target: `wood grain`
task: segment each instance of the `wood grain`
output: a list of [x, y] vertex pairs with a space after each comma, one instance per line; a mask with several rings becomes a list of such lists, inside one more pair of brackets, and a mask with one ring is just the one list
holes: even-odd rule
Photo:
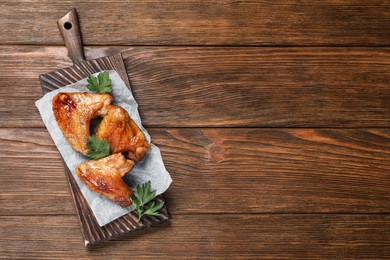
[[[390, 48], [358, 48], [232, 48], [137, 47], [128, 49], [105, 48], [86, 48], [86, 58], [105, 56], [122, 50], [134, 94], [139, 104], [139, 109], [145, 125], [149, 127], [200, 127], [204, 126], [263, 127], [390, 127], [390, 88], [388, 88], [390, 63]], [[65, 49], [59, 47], [8, 46], [0, 49], [0, 104], [0, 117], [9, 119], [0, 121], [0, 127], [42, 127], [43, 123], [34, 105], [35, 100], [39, 99], [41, 94], [38, 76], [49, 71], [71, 65]]]
[[367, 1], [363, 0], [343, 1], [330, 0], [316, 1], [307, 0], [299, 1], [290, 0], [276, 1], [190, 1], [184, 0], [176, 1], [94, 1], [90, 0], [80, 1], [40, 1], [36, 0], [12, 1], [1, 0], [0, 21], [2, 28], [1, 44], [30, 44], [63, 45], [55, 22], [72, 8], [77, 8], [79, 14], [84, 43], [88, 45], [241, 45], [329, 45], [358, 45], [385, 46], [390, 44], [390, 27], [385, 25], [390, 24], [390, 3], [386, 1]]
[[159, 127], [164, 126], [176, 127], [180, 126], [195, 127], [203, 126], [290, 127], [333, 127], [390, 126], [390, 90], [386, 76], [390, 67], [388, 50], [367, 49], [353, 50], [345, 48], [334, 49], [308, 48], [283, 48], [279, 49], [269, 48], [142, 48], [123, 51], [134, 94], [140, 106], [141, 115], [146, 125]]
[[76, 9], [73, 9], [64, 16], [57, 21], [57, 24], [62, 37], [69, 54], [74, 64], [85, 61], [84, 53], [79, 23]]
[[[153, 142], [161, 148], [165, 164], [173, 179], [173, 183], [165, 195], [171, 212], [174, 216], [182, 214], [233, 213], [389, 213], [390, 205], [390, 131], [374, 129], [337, 130], [331, 129], [194, 129], [160, 129], [149, 129]], [[61, 160], [45, 128], [34, 129], [0, 129], [0, 179], [0, 215], [49, 214], [75, 214], [69, 192], [66, 186]]]
[[[390, 90], [389, 86], [390, 50], [390, 1], [337, 0], [223, 1], [169, 1], [86, 0], [76, 1], [0, 0], [0, 120], [0, 259], [163, 259], [278, 259], [390, 259]], [[42, 96], [38, 75], [72, 65], [55, 22], [73, 7], [78, 10], [87, 59], [97, 58], [123, 51], [127, 69], [143, 120], [156, 144], [161, 148], [165, 163], [174, 180], [166, 195], [173, 221], [166, 225], [134, 233], [130, 236], [90, 249], [85, 248], [60, 156], [43, 125], [33, 102]]]
[[257, 259], [262, 258], [329, 259], [348, 259], [357, 256], [366, 259], [390, 258], [390, 217], [386, 215], [330, 215], [326, 214], [306, 215], [297, 214], [277, 215], [254, 215], [240, 214], [238, 215], [212, 215], [178, 216], [174, 217], [170, 225], [151, 229], [89, 250], [85, 249], [81, 241], [76, 218], [72, 216], [58, 216], [0, 217], [0, 235], [8, 239], [0, 239], [0, 258], [29, 258], [34, 257], [42, 259], [51, 258], [54, 254], [56, 259], [70, 258], [70, 253], [72, 258], [105, 259], [121, 259], [129, 257], [129, 252], [138, 259], [186, 259], [191, 258], [202, 259], [234, 257]]

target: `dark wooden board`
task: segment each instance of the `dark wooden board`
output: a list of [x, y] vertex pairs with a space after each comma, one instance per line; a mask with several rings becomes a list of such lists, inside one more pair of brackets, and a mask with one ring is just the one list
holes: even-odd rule
[[35, 257], [41, 259], [71, 259], [127, 259], [131, 258], [142, 259], [229, 259], [233, 258], [246, 259], [273, 259], [277, 258], [290, 259], [353, 259], [357, 258], [368, 259], [388, 259], [390, 255], [390, 216], [381, 214], [361, 215], [339, 214], [271, 214], [257, 215], [240, 213], [219, 215], [207, 214], [173, 216], [169, 226], [154, 228], [129, 235], [132, 239], [125, 238], [106, 245], [87, 249], [81, 246], [76, 217], [72, 216], [28, 216], [0, 217], [0, 234], [8, 239], [0, 239], [0, 258], [4, 257], [9, 259], [20, 258], [30, 259]]
[[[165, 164], [174, 181], [165, 195], [170, 211], [173, 215], [207, 213], [214, 214], [237, 213], [322, 213], [390, 213], [390, 129], [250, 129], [231, 128], [201, 129], [176, 128], [174, 129], [148, 128], [155, 144], [161, 149]], [[74, 214], [71, 198], [66, 189], [60, 157], [47, 131], [41, 128], [34, 129], [0, 129], [0, 191], [0, 215], [51, 214]]]
[[90, 0], [78, 1], [41, 1], [1, 0], [0, 21], [2, 28], [1, 44], [30, 44], [63, 45], [54, 22], [72, 8], [77, 8], [79, 15], [84, 44], [89, 45], [247, 45], [317, 45], [355, 45], [388, 46], [390, 42], [390, 3], [386, 1], [351, 0], [347, 1], [335, 0], [319, 0], [240, 1], [225, 0], [221, 1], [195, 1], [181, 0], [157, 1], [153, 0], [133, 1]]
[[[70, 171], [64, 163], [64, 165], [72, 196], [74, 200], [77, 213], [82, 231], [85, 241], [85, 246], [89, 246], [112, 239], [130, 232], [154, 225], [166, 222], [169, 217], [166, 206], [161, 210], [161, 217], [148, 216], [144, 216], [141, 222], [137, 222], [137, 213], [133, 211], [120, 218], [109, 223], [102, 227], [100, 227], [87, 203]], [[40, 80], [42, 88], [44, 94], [59, 88], [78, 81], [89, 76], [91, 74], [104, 70], [116, 70], [131, 91], [126, 71], [121, 53], [93, 60], [80, 62], [72, 66], [49, 73], [40, 75]], [[158, 196], [157, 201], [164, 201], [163, 196]]]
[[[225, 47], [221, 48], [137, 47], [122, 49], [133, 92], [140, 105], [139, 108], [145, 127], [320, 127], [390, 127], [390, 73], [390, 48], [242, 48]], [[0, 117], [8, 120], [0, 120], [0, 127], [43, 127], [43, 123], [34, 105], [40, 94], [38, 75], [53, 69], [71, 65], [70, 59], [66, 57], [66, 49], [61, 47], [7, 46], [0, 48], [0, 104]], [[109, 55], [119, 50], [115, 48], [86, 48], [86, 57], [96, 57]]]

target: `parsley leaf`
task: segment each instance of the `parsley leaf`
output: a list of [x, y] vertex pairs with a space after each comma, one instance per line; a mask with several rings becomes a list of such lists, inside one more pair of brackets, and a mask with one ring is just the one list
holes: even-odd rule
[[109, 72], [105, 71], [100, 73], [99, 73], [97, 77], [90, 75], [87, 80], [88, 83], [87, 88], [91, 91], [93, 91], [97, 92], [101, 94], [106, 93], [110, 93], [112, 90], [111, 84], [111, 80], [109, 76]]
[[89, 149], [94, 150], [87, 155], [88, 156], [93, 159], [97, 159], [105, 157], [109, 155], [110, 149], [110, 145], [107, 139], [104, 138], [101, 142], [98, 138], [91, 136], [89, 136], [88, 139], [88, 143], [87, 145]]
[[164, 207], [164, 202], [160, 202], [156, 203], [156, 201], [152, 200], [155, 198], [156, 192], [156, 191], [151, 189], [151, 182], [149, 181], [141, 185], [137, 186], [136, 190], [138, 197], [134, 196], [130, 197], [137, 211], [139, 217], [138, 218], [139, 223], [141, 219], [144, 215], [162, 216], [161, 215], [161, 214], [157, 212]]

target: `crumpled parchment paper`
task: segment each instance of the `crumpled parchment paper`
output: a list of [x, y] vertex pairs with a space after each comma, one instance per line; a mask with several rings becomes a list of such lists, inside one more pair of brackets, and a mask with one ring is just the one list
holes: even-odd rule
[[[103, 226], [133, 210], [134, 206], [124, 208], [104, 196], [90, 190], [86, 184], [78, 178], [75, 172], [76, 166], [91, 159], [74, 150], [63, 135], [55, 119], [52, 109], [52, 99], [58, 92], [91, 92], [86, 88], [87, 82], [86, 78], [75, 83], [53, 91], [45, 95], [35, 103], [40, 113], [44, 123], [70, 171], [74, 177], [100, 226]], [[165, 168], [159, 148], [153, 144], [146, 154], [143, 161], [137, 162], [133, 170], [124, 177], [124, 180], [134, 191], [136, 186], [150, 180], [152, 184], [152, 188], [156, 190], [157, 195], [161, 194], [167, 190], [172, 181], [171, 177]], [[111, 82], [112, 80], [112, 92], [111, 94], [114, 98], [114, 104], [122, 106], [145, 134], [149, 143], [151, 141], [150, 136], [142, 125], [140, 116], [137, 109], [138, 105], [133, 96], [126, 86], [124, 82], [116, 71], [109, 71]]]

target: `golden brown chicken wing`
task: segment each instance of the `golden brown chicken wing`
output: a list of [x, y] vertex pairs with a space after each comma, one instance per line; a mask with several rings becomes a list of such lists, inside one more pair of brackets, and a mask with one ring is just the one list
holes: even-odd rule
[[96, 133], [96, 137], [101, 140], [105, 138], [109, 141], [110, 145], [111, 153], [126, 152], [129, 158], [135, 161], [139, 161], [142, 160], [145, 153], [149, 148], [151, 146], [147, 142], [144, 134], [139, 128], [129, 115], [126, 110], [119, 106], [110, 106], [107, 114], [103, 119], [100, 124]]
[[132, 169], [134, 165], [134, 162], [125, 158], [122, 154], [118, 153], [101, 159], [89, 161], [79, 165], [76, 168], [76, 173], [82, 181], [83, 180], [91, 190], [104, 195], [115, 202], [124, 207], [130, 206], [132, 202], [128, 195], [134, 196], [134, 194], [130, 188], [126, 185], [122, 179], [122, 177]]
[[78, 92], [73, 93], [58, 93], [52, 100], [52, 108], [57, 122], [61, 130], [68, 141], [74, 149], [84, 154], [88, 154], [90, 151], [87, 146], [87, 139], [90, 134], [90, 119], [107, 114], [108, 108], [113, 101], [112, 95], [106, 94], [92, 94], [85, 92], [84, 93]]

